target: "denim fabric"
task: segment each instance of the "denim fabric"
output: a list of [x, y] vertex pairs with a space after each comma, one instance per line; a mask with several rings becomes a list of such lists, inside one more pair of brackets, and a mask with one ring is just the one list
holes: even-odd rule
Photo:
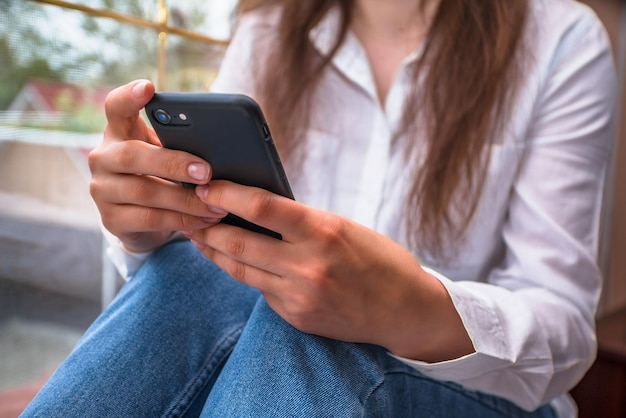
[[275, 314], [258, 292], [236, 282], [205, 258], [191, 244], [178, 242], [164, 247], [153, 255], [135, 277], [123, 287], [116, 299], [85, 334], [72, 353], [55, 373], [21, 416], [30, 417], [240, 417], [554, 417], [552, 409], [547, 405], [534, 413], [526, 413], [505, 400], [465, 390], [456, 384], [432, 380], [388, 355], [383, 348], [371, 345], [345, 343], [299, 332]]

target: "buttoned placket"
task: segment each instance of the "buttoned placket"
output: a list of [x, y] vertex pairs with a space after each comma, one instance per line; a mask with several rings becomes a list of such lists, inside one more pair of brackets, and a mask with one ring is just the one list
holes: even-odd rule
[[[403, 61], [394, 79], [384, 105], [381, 103], [366, 52], [354, 34], [348, 31], [343, 44], [332, 59], [331, 65], [351, 82], [365, 93], [372, 102], [371, 130], [365, 142], [366, 148], [363, 168], [359, 180], [359, 186], [356, 204], [350, 217], [361, 224], [375, 229], [379, 228], [381, 210], [388, 186], [391, 161], [391, 146], [394, 133], [400, 123], [403, 104], [406, 91], [403, 81], [406, 77], [406, 68], [409, 63], [417, 59], [418, 52], [414, 52]], [[321, 53], [328, 53], [330, 49], [329, 45], [334, 40], [333, 36], [337, 33], [337, 19], [330, 15], [312, 34], [312, 41]]]

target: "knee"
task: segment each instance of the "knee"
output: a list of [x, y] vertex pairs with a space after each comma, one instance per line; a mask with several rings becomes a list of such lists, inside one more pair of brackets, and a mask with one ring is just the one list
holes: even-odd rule
[[143, 289], [140, 291], [155, 301], [161, 301], [178, 305], [193, 305], [197, 303], [201, 305], [226, 305], [230, 303], [236, 305], [246, 306], [251, 309], [259, 295], [258, 291], [235, 281], [225, 272], [200, 252], [188, 241], [180, 241], [167, 244], [156, 251], [148, 258], [143, 266], [128, 284]]
[[198, 282], [205, 278], [215, 275], [225, 274], [221, 269], [205, 257], [188, 241], [176, 241], [168, 244], [162, 247], [157, 250], [147, 258], [144, 264], [138, 271], [130, 282], [140, 282], [144, 285], [151, 284], [157, 286], [182, 286], [186, 285], [191, 286], [198, 285]]

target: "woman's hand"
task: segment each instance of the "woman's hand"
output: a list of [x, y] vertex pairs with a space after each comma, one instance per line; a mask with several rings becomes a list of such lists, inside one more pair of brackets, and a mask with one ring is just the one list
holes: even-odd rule
[[149, 251], [165, 243], [176, 230], [197, 230], [219, 222], [221, 215], [215, 213], [197, 197], [193, 190], [181, 186], [178, 182], [187, 182], [207, 185], [211, 176], [210, 165], [201, 159], [186, 153], [163, 148], [152, 129], [140, 117], [140, 111], [152, 97], [155, 91], [153, 84], [145, 80], [137, 80], [114, 90], [107, 96], [105, 107], [108, 124], [105, 129], [103, 142], [89, 154], [89, 163], [92, 174], [90, 189], [92, 196], [98, 207], [105, 227], [112, 233], [117, 236], [128, 250], [138, 252]]
[[299, 203], [256, 188], [247, 187], [224, 181], [214, 181], [209, 186], [197, 187], [196, 192], [206, 205], [227, 211], [282, 234], [282, 241], [232, 226], [221, 224], [189, 234], [198, 248], [237, 280], [260, 290], [274, 310], [288, 322], [301, 331], [345, 341], [377, 344], [400, 356], [429, 361], [440, 361], [455, 358], [473, 352], [472, 344], [445, 288], [440, 281], [425, 272], [410, 253], [384, 236], [344, 218], [309, 208]]

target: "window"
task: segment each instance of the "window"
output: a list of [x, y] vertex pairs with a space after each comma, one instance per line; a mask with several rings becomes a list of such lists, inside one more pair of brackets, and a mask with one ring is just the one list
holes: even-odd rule
[[110, 300], [119, 282], [104, 256], [98, 214], [88, 191], [89, 173], [86, 155], [100, 142], [105, 121], [103, 103], [109, 89], [137, 78], [152, 78], [160, 90], [201, 91], [210, 88], [229, 38], [233, 0], [188, 0], [184, 2], [157, 0], [86, 0], [80, 1], [2, 0], [0, 7], [0, 393], [34, 381], [55, 367], [66, 355], [86, 328]]

